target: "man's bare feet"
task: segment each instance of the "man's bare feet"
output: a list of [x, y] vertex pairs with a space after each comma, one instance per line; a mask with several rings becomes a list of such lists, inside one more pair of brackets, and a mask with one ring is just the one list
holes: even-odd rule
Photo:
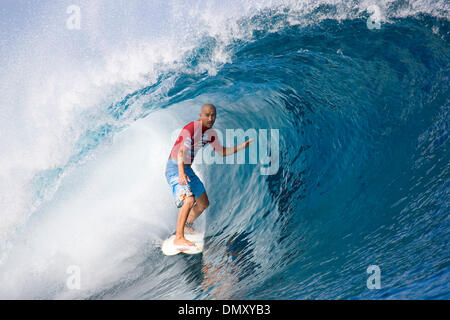
[[196, 230], [191, 227], [185, 226], [184, 231], [184, 233], [191, 234], [197, 233], [196, 232]]
[[175, 238], [173, 241], [174, 245], [183, 245], [190, 246], [194, 246], [196, 245], [192, 242], [184, 238], [178, 238], [180, 239]]
[[196, 233], [195, 229], [193, 227], [193, 223], [186, 222], [185, 224], [184, 231], [185, 233], [192, 234]]

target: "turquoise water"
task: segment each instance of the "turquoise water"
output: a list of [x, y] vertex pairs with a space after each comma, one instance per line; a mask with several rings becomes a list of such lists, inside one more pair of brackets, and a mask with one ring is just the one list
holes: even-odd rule
[[[386, 9], [380, 28], [367, 28], [370, 13], [349, 10], [345, 18], [337, 18], [341, 8], [326, 4], [297, 13], [291, 8], [266, 8], [237, 19], [236, 28], [227, 38], [202, 34], [202, 25], [195, 46], [185, 51], [178, 62], [161, 68], [157, 76], [122, 93], [103, 97], [93, 108], [77, 113], [73, 138], [67, 140], [68, 152], [60, 161], [35, 172], [30, 181], [28, 214], [9, 238], [0, 265], [0, 277], [6, 285], [0, 291], [0, 297], [63, 298], [194, 299], [449, 299], [449, 189], [450, 185], [449, 120], [449, 66], [450, 56], [448, 11], [433, 10], [401, 16], [401, 4], [395, 3]], [[160, 242], [174, 230], [176, 213], [162, 170], [171, 147], [170, 132], [197, 118], [199, 106], [207, 101], [217, 105], [217, 129], [237, 128], [279, 129], [280, 168], [274, 175], [260, 175], [260, 165], [199, 164], [195, 168], [205, 185], [211, 204], [199, 225], [205, 232], [205, 247], [202, 255], [165, 257], [159, 250]], [[67, 265], [80, 265], [83, 285], [79, 291], [65, 288]], [[369, 265], [377, 265], [381, 271], [381, 289], [369, 290], [367, 284]]]

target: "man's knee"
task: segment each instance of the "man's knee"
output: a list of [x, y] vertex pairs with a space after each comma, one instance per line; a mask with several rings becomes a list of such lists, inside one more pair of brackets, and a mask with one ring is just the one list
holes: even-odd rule
[[189, 206], [187, 207], [192, 208], [194, 204], [194, 197], [192, 196], [188, 196], [190, 197], [185, 198], [184, 203], [184, 205]]
[[200, 210], [202, 210], [202, 211], [209, 207], [209, 201], [206, 197], [206, 199], [202, 199], [202, 201], [201, 202], [197, 201], [197, 204]]

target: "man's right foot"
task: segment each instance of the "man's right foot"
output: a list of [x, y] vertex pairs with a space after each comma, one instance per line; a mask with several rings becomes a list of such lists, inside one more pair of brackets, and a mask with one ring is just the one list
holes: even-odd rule
[[194, 246], [196, 245], [192, 242], [184, 238], [179, 239], [175, 238], [173, 241], [174, 245], [180, 246], [184, 245], [185, 246]]

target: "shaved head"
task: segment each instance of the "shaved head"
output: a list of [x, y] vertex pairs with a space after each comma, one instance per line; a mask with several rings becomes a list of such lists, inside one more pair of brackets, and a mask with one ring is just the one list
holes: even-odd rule
[[202, 114], [203, 113], [210, 110], [211, 108], [215, 113], [216, 109], [215, 106], [212, 104], [204, 104], [201, 109]]
[[204, 104], [201, 109], [200, 118], [201, 121], [204, 127], [208, 128], [212, 127], [215, 121], [216, 117], [216, 109], [214, 105], [212, 104]]

